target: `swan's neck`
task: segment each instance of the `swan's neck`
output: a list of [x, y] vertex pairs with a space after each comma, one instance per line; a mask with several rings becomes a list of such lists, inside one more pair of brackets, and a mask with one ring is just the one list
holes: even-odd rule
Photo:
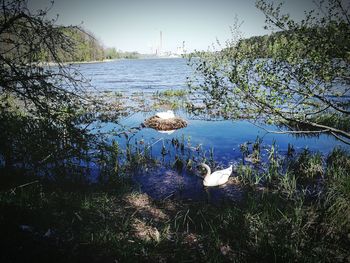
[[211, 170], [209, 166], [207, 164], [203, 163], [200, 165], [205, 168], [207, 172], [205, 176], [209, 176], [211, 174]]

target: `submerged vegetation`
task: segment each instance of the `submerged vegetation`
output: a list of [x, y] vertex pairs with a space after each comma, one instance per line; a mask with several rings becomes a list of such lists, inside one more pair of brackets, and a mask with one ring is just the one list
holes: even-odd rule
[[[279, 9], [259, 1], [257, 6], [263, 10], [270, 22], [281, 28], [288, 26], [289, 30], [273, 35], [272, 49], [266, 54], [257, 53], [262, 39], [240, 40], [217, 54], [202, 53], [200, 59], [195, 61], [197, 73], [202, 74], [205, 82], [198, 87], [200, 93], [192, 93], [182, 90], [168, 90], [147, 96], [142, 93], [125, 94], [109, 91], [97, 96], [86, 93], [87, 81], [75, 68], [64, 65], [63, 61], [100, 59], [103, 53], [99, 44], [75, 27], [64, 29], [45, 18], [46, 10], [32, 15], [23, 0], [1, 1], [0, 18], [0, 91], [0, 232], [0, 262], [18, 262], [31, 260], [38, 262], [229, 262], [280, 262], [343, 262], [350, 261], [350, 153], [338, 147], [326, 155], [306, 149], [296, 149], [290, 144], [286, 153], [278, 152], [278, 141], [266, 146], [260, 136], [253, 142], [242, 142], [239, 148], [241, 158], [232, 160], [236, 169], [226, 185], [216, 189], [223, 192], [223, 198], [218, 201], [208, 188], [202, 188], [202, 180], [197, 170], [198, 163], [207, 163], [215, 170], [226, 165], [217, 161], [216, 152], [207, 145], [191, 144], [191, 137], [150, 139], [136, 136], [142, 127], [123, 127], [105, 133], [101, 123], [116, 122], [131, 112], [173, 109], [190, 109], [208, 110], [227, 119], [247, 117], [283, 124], [296, 133], [328, 133], [347, 143], [349, 138], [348, 86], [341, 93], [330, 84], [338, 80], [348, 85], [349, 55], [347, 13], [337, 8], [338, 1], [329, 1], [330, 15], [310, 29], [312, 13], [300, 25], [293, 23], [288, 16], [280, 16]], [[172, 190], [160, 198], [151, 198], [137, 181], [138, 176], [151, 177], [159, 170], [161, 184], [151, 181], [154, 193], [161, 186], [168, 186]], [[186, 188], [186, 181], [197, 185], [206, 198], [196, 201], [181, 197]], [[232, 188], [241, 191], [240, 199], [226, 196], [224, 191]], [[56, 63], [57, 67], [43, 67], [40, 60], [51, 60]], [[196, 108], [191, 99], [198, 94], [204, 104]], [[108, 58], [116, 57], [116, 50], [108, 50]], [[246, 77], [256, 72], [259, 77], [251, 81]], [[255, 60], [267, 56], [272, 60]], [[320, 37], [322, 45], [314, 45]], [[289, 85], [292, 80], [298, 85]], [[261, 85], [270, 89], [260, 89]]]

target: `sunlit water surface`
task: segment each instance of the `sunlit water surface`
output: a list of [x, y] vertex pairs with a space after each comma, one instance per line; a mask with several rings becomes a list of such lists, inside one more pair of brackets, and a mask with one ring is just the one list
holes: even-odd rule
[[[196, 148], [200, 145], [202, 152], [206, 152], [208, 160], [210, 149], [213, 149], [215, 162], [222, 167], [241, 162], [242, 156], [239, 146], [245, 142], [254, 142], [258, 136], [263, 139], [262, 148], [262, 154], [265, 159], [271, 146], [275, 141], [279, 153], [286, 154], [289, 143], [297, 151], [307, 148], [312, 151], [327, 154], [336, 146], [347, 148], [344, 144], [327, 135], [323, 135], [316, 137], [298, 137], [288, 134], [278, 134], [268, 133], [264, 130], [247, 121], [242, 120], [236, 121], [214, 121], [200, 120], [182, 111], [175, 113], [188, 120], [188, 126], [169, 135], [146, 128], [141, 129], [130, 141], [136, 143], [141, 141], [151, 145], [152, 155], [160, 159], [162, 146], [170, 147], [170, 141], [174, 138], [185, 141], [187, 154], [196, 155]], [[128, 95], [139, 92], [147, 94], [172, 89], [187, 89], [186, 79], [191, 73], [191, 69], [187, 64], [185, 59], [140, 59], [138, 60], [120, 60], [106, 63], [84, 64], [78, 66], [82, 73], [91, 80], [95, 92], [116, 92]], [[140, 189], [154, 198], [172, 198], [198, 200], [239, 200], [244, 192], [231, 181], [226, 185], [207, 189], [202, 186], [202, 179], [195, 176], [196, 172], [179, 171], [161, 165], [152, 171], [136, 171], [134, 176], [136, 183], [140, 185]], [[137, 127], [147, 118], [151, 116], [156, 112], [140, 112], [131, 115], [117, 123], [105, 123], [100, 130], [107, 131], [119, 130], [121, 124], [130, 127]], [[169, 165], [179, 153], [173, 149], [165, 157]], [[110, 140], [119, 140], [123, 145], [123, 138], [110, 135]], [[273, 126], [264, 126], [270, 130], [277, 129]]]

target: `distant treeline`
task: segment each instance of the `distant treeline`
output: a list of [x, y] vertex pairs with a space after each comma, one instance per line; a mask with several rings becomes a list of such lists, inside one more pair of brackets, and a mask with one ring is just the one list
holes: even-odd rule
[[104, 50], [104, 58], [107, 59], [135, 59], [140, 57], [140, 54], [137, 52], [127, 52], [119, 51], [114, 48], [107, 48], [105, 49]]
[[[334, 27], [339, 31], [339, 27], [349, 28], [345, 24], [339, 23], [341, 24], [331, 24], [326, 27], [316, 27], [293, 31], [292, 30], [275, 32], [269, 35], [258, 36], [254, 36], [246, 39], [242, 39], [238, 42], [237, 46], [224, 49], [224, 51], [233, 52], [237, 49], [238, 53], [243, 51], [246, 55], [252, 55], [258, 58], [285, 57], [287, 58], [291, 48], [299, 51], [301, 57], [306, 55], [302, 53], [312, 52], [313, 49], [323, 48], [324, 43], [317, 42], [318, 36], [324, 36], [331, 35], [331, 32], [337, 32]], [[328, 53], [330, 52], [333, 54], [324, 54], [333, 57], [345, 57], [350, 58], [350, 54], [347, 53], [349, 44], [348, 39], [344, 34], [339, 34], [338, 36], [328, 40], [330, 41], [325, 45], [331, 45], [336, 48], [328, 49]]]
[[[59, 51], [57, 55], [62, 62], [71, 62], [96, 61], [100, 61], [106, 59], [134, 59], [138, 58], [140, 54], [136, 52], [125, 52], [119, 51], [114, 48], [105, 48], [101, 42], [91, 33], [86, 32], [77, 28], [62, 28], [63, 31], [68, 38], [70, 38], [72, 45], [69, 49]], [[42, 61], [49, 62], [55, 60], [51, 57], [51, 53], [47, 50], [43, 50], [37, 60]]]
[[[307, 54], [317, 49], [320, 50], [326, 50], [324, 55], [335, 58], [340, 57], [345, 58], [350, 62], [350, 55], [349, 48], [350, 44], [347, 36], [341, 32], [347, 31], [350, 35], [349, 27], [343, 23], [333, 24], [329, 24], [328, 27], [319, 27], [307, 28], [300, 30], [279, 31], [267, 35], [257, 36], [253, 36], [249, 38], [241, 39], [235, 45], [224, 48], [220, 53], [228, 57], [235, 55], [258, 58], [287, 58], [292, 48], [294, 52], [299, 52], [299, 57], [307, 57]], [[183, 55], [184, 58], [194, 57], [208, 52], [199, 51]], [[326, 42], [319, 43], [319, 39], [323, 39], [329, 35], [334, 36]], [[329, 47], [326, 49], [325, 44]]]

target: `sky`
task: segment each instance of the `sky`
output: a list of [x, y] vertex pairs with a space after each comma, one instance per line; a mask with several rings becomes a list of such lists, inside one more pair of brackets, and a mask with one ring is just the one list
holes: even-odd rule
[[[190, 52], [194, 50], [207, 50], [217, 39], [223, 43], [231, 37], [230, 26], [234, 24], [235, 15], [243, 23], [240, 29], [245, 37], [270, 33], [263, 29], [265, 18], [261, 11], [255, 7], [255, 0], [134, 0], [56, 0], [49, 13], [48, 17], [54, 17], [58, 14], [57, 24], [68, 25], [80, 25], [86, 30], [93, 33], [106, 47], [113, 47], [125, 51], [136, 51], [142, 53], [151, 53], [151, 48], [156, 46], [159, 41], [159, 32], [162, 31], [163, 39], [163, 50], [174, 51], [185, 41], [185, 49]], [[284, 9], [298, 20], [302, 17], [304, 10], [308, 10], [315, 6], [311, 0], [286, 0]], [[51, 5], [49, 0], [28, 0], [28, 6], [32, 11], [45, 8]]]

